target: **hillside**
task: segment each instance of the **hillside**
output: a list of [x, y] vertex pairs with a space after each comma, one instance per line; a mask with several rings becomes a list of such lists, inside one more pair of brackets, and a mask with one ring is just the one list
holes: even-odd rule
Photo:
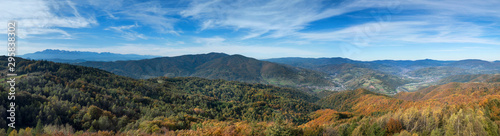
[[[469, 103], [472, 101], [476, 101], [485, 97], [490, 96], [499, 95], [500, 91], [500, 82], [486, 83], [475, 83], [471, 82], [467, 83], [461, 83], [453, 82], [448, 84], [432, 86], [420, 90], [415, 92], [403, 92], [394, 96], [397, 98], [406, 100], [417, 101], [422, 101], [435, 99], [441, 102], [452, 103]], [[455, 101], [455, 99], [461, 99], [461, 101]], [[463, 101], [465, 99], [468, 101]]]
[[392, 110], [400, 108], [401, 104], [405, 101], [400, 100], [381, 94], [372, 92], [365, 89], [357, 89], [353, 90], [345, 91], [334, 93], [326, 97], [319, 100], [317, 104], [325, 108], [333, 109], [339, 111], [347, 112], [351, 112], [368, 115], [385, 113]]
[[191, 55], [187, 55], [175, 57], [166, 57], [142, 60], [134, 61], [98, 62], [88, 62], [78, 63], [78, 65], [93, 67], [109, 71], [116, 74], [139, 79], [144, 79], [164, 76], [171, 77], [199, 77], [211, 79], [221, 79], [233, 81], [239, 81], [251, 83], [260, 83], [294, 87], [301, 86], [333, 86], [335, 85], [325, 78], [326, 76], [319, 72], [263, 61], [238, 55], [230, 55], [219, 53], [208, 53], [210, 54]]
[[493, 74], [495, 75], [487, 74], [477, 74], [473, 75], [454, 75], [443, 78], [439, 81], [438, 80], [437, 84], [444, 84], [452, 82], [491, 82], [489, 83], [496, 82], [500, 82], [500, 74]]
[[500, 115], [500, 94], [500, 82], [494, 82], [492, 83], [451, 83], [437, 86], [433, 86], [414, 92], [402, 92], [393, 97], [378, 94], [362, 89], [334, 93], [316, 102], [323, 107], [334, 109], [335, 110], [318, 110], [310, 115], [312, 120], [301, 127], [312, 129], [316, 126], [323, 126], [324, 131], [331, 135], [441, 135], [499, 135]]
[[[271, 121], [276, 114], [282, 115], [284, 119], [300, 124], [308, 121], [308, 113], [316, 110], [320, 107], [313, 104], [318, 98], [294, 89], [282, 88], [260, 84], [250, 84], [232, 81], [212, 80], [197, 78], [168, 78], [164, 77], [145, 80], [141, 80], [120, 76], [98, 69], [44, 61], [32, 61], [16, 58], [18, 63], [17, 72], [20, 76], [17, 85], [19, 91], [16, 98], [22, 100], [15, 103], [20, 106], [16, 112], [17, 122], [16, 127], [22, 128], [27, 127], [35, 128], [39, 124], [50, 127], [49, 124], [61, 125], [65, 128], [77, 130], [110, 131], [142, 130], [137, 132], [145, 133], [160, 132], [151, 126], [172, 130], [183, 130], [191, 128], [194, 124], [212, 120], [227, 121]], [[0, 97], [7, 97], [6, 85], [5, 81], [1, 86]], [[6, 57], [0, 57], [0, 64], [6, 66]], [[5, 107], [1, 106], [1, 115], [6, 116]], [[7, 99], [0, 99], [0, 105], [6, 105]], [[6, 121], [4, 117], [0, 121], [0, 125], [5, 126]], [[157, 124], [158, 120], [164, 123]]]

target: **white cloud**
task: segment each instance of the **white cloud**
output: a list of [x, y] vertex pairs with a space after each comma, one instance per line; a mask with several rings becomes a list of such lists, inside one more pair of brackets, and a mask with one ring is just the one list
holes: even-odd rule
[[242, 38], [245, 39], [253, 38], [268, 34], [267, 37], [277, 38], [287, 36], [299, 30], [306, 28], [311, 22], [365, 8], [364, 5], [364, 1], [347, 2], [343, 2], [337, 5], [329, 4], [325, 4], [325, 2], [320, 0], [292, 0], [255, 1], [239, 0], [235, 1], [213, 0], [206, 0], [204, 1], [192, 1], [187, 9], [180, 12], [183, 17], [189, 17], [193, 19], [201, 21], [201, 30], [215, 28], [228, 28], [237, 30], [244, 29], [248, 31], [248, 34]]
[[119, 32], [123, 32], [124, 30], [128, 30], [135, 27], [138, 27], [138, 25], [136, 24], [132, 25], [128, 25], [122, 26], [112, 27], [114, 26], [106, 28], [105, 30], [114, 30]]
[[[73, 2], [68, 0], [64, 1], [50, 1], [36, 0], [14, 1], [0, 1], [0, 22], [6, 22], [13, 20], [17, 22], [18, 26], [18, 36], [22, 38], [28, 37], [30, 35], [40, 35], [51, 34], [53, 38], [57, 38], [66, 39], [71, 38], [71, 34], [59, 28], [80, 28], [87, 27], [97, 24], [96, 20], [92, 17], [83, 17], [76, 8]], [[0, 29], [1, 33], [6, 32], [6, 28], [2, 27]]]
[[[200, 21], [200, 30], [221, 28], [226, 29], [233, 29], [247, 34], [241, 38], [246, 39], [258, 37], [276, 38], [287, 37], [299, 37], [311, 41], [340, 41], [355, 42], [354, 44], [366, 46], [375, 44], [383, 44], [383, 41], [395, 41], [411, 43], [460, 43], [499, 44], [500, 42], [493, 39], [483, 38], [489, 34], [499, 30], [498, 28], [491, 29], [483, 24], [478, 24], [474, 21], [487, 21], [496, 22], [500, 21], [500, 1], [495, 0], [469, 1], [441, 0], [443, 1], [425, 0], [386, 0], [376, 1], [364, 0], [344, 1], [330, 4], [326, 1], [316, 0], [297, 0], [249, 1], [239, 0], [235, 1], [215, 0], [207, 0], [203, 1], [192, 1], [186, 9], [180, 12], [181, 16]], [[367, 9], [372, 11], [370, 16], [363, 16], [373, 19], [363, 24], [340, 28], [335, 24], [331, 24], [332, 28], [323, 28], [323, 30], [302, 32], [313, 22], [319, 20], [348, 13]], [[410, 11], [403, 14], [399, 14], [405, 11]], [[324, 29], [337, 29], [328, 31]], [[377, 15], [380, 11], [383, 15]]]
[[179, 30], [176, 30], [174, 26], [179, 20], [173, 16], [177, 14], [180, 9], [174, 8], [169, 8], [162, 5], [167, 2], [152, 1], [144, 2], [128, 1], [127, 5], [122, 4], [114, 7], [109, 7], [109, 5], [100, 3], [101, 4], [93, 4], [96, 8], [100, 8], [106, 12], [106, 14], [112, 18], [124, 20], [131, 20], [139, 23], [139, 24], [153, 28], [156, 32], [163, 33], [169, 33], [177, 35], [183, 31]]
[[132, 30], [134, 28], [139, 27], [137, 23], [133, 25], [118, 26], [105, 28], [107, 29], [104, 30], [111, 30], [121, 34], [122, 37], [128, 40], [144, 39], [148, 39], [149, 38], [142, 34]]
[[445, 0], [441, 0], [437, 1], [433, 0], [419, 0], [417, 1], [408, 1], [408, 3], [402, 3], [404, 8], [415, 9], [424, 9], [430, 11], [434, 14], [447, 15], [455, 15], [476, 16], [487, 16], [499, 18], [500, 14], [500, 1], [496, 0], [485, 0], [467, 1]]
[[[311, 41], [339, 41], [346, 42], [360, 46], [385, 45], [389, 43], [406, 44], [437, 43], [458, 43], [481, 44], [500, 45], [500, 40], [489, 37], [492, 35], [498, 35], [499, 28], [493, 26], [499, 26], [493, 22], [500, 22], [500, 1], [485, 0], [483, 1], [458, 1], [444, 0], [440, 1], [422, 0], [416, 1], [402, 1], [392, 6], [395, 12], [390, 11], [389, 8], [373, 9], [371, 13], [389, 12], [385, 14], [371, 14], [374, 21], [370, 21], [362, 24], [345, 27], [327, 31], [297, 32], [294, 36]], [[392, 0], [386, 0], [384, 1], [375, 1], [383, 3]], [[375, 4], [365, 4], [369, 7]], [[410, 11], [403, 14], [398, 14], [405, 11]]]
[[472, 50], [488, 50], [492, 48], [482, 47], [458, 47], [460, 48], [448, 49], [444, 49], [432, 50], [429, 51], [433, 52], [470, 52]]
[[199, 43], [207, 45], [218, 45], [223, 44], [223, 43], [226, 39], [218, 37], [213, 37], [211, 38], [195, 38], [195, 42], [198, 43]]
[[375, 22], [352, 26], [338, 30], [323, 32], [300, 33], [296, 35], [301, 38], [316, 41], [339, 41], [348, 42], [360, 46], [380, 45], [386, 43], [396, 42], [417, 43], [466, 43], [487, 44], [500, 45], [500, 41], [483, 38], [481, 37], [485, 35], [485, 28], [471, 23], [450, 21], [446, 22], [435, 22], [423, 20], [421, 21], [405, 21], [383, 22]]

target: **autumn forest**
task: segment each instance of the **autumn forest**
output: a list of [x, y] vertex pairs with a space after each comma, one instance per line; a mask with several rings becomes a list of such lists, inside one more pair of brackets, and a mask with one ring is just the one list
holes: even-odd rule
[[[69, 64], [46, 61], [38, 61], [18, 58], [17, 71], [18, 75], [16, 100], [16, 129], [4, 127], [0, 131], [0, 135], [18, 136], [89, 135], [233, 135], [336, 135], [377, 136], [396, 135], [400, 136], [427, 135], [437, 136], [450, 135], [465, 135], [469, 136], [500, 135], [500, 75], [491, 74], [470, 82], [452, 82], [423, 87], [413, 92], [400, 92], [394, 95], [383, 94], [363, 87], [341, 91], [329, 91], [323, 89], [271, 84], [195, 77], [159, 77], [140, 79], [117, 75], [100, 69]], [[0, 126], [7, 126], [7, 99], [0, 99]], [[0, 97], [7, 98], [8, 83], [2, 82]], [[6, 57], [0, 57], [1, 69], [6, 69]], [[455, 78], [478, 78], [479, 76], [455, 76]], [[8, 80], [3, 72], [1, 80]]]

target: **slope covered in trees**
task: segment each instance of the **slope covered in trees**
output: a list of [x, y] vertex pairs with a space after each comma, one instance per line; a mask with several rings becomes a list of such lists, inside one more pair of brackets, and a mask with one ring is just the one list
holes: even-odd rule
[[468, 103], [475, 100], [475, 101], [491, 96], [497, 96], [500, 92], [500, 82], [488, 83], [461, 83], [454, 82], [443, 85], [433, 86], [422, 89], [416, 92], [401, 92], [394, 97], [401, 99], [414, 101], [437, 100], [441, 102], [452, 103]]
[[437, 84], [444, 84], [452, 82], [491, 82], [489, 83], [496, 82], [500, 82], [500, 74], [477, 74], [473, 75], [455, 75], [446, 77], [437, 82]]
[[326, 97], [319, 100], [317, 104], [323, 106], [321, 107], [333, 109], [339, 111], [349, 112], [353, 112], [359, 114], [369, 115], [376, 114], [380, 114], [400, 108], [402, 105], [407, 104], [405, 101], [393, 98], [389, 96], [372, 92], [365, 89], [357, 89], [355, 90], [345, 91], [334, 93]]
[[334, 86], [334, 84], [327, 80], [322, 73], [310, 70], [283, 65], [254, 59], [239, 55], [230, 55], [219, 53], [208, 53], [210, 54], [191, 55], [187, 55], [175, 57], [166, 57], [143, 60], [135, 61], [99, 62], [88, 62], [80, 63], [77, 65], [89, 66], [109, 71], [116, 74], [140, 79], [144, 79], [164, 76], [171, 77], [199, 77], [211, 79], [221, 79], [233, 81], [239, 81], [251, 83], [260, 83], [294, 87], [301, 86]]
[[[283, 116], [283, 120], [300, 124], [308, 121], [308, 113], [320, 108], [313, 103], [318, 98], [294, 89], [282, 88], [260, 84], [250, 84], [238, 82], [221, 80], [210, 80], [198, 78], [157, 78], [145, 80], [139, 80], [116, 75], [99, 69], [42, 61], [32, 61], [18, 58], [17, 73], [22, 75], [17, 84], [19, 92], [16, 96], [18, 107], [16, 127], [23, 128], [27, 127], [34, 128], [39, 124], [45, 125], [44, 129], [51, 129], [49, 125], [54, 125], [52, 129], [57, 129], [61, 126], [76, 131], [84, 130], [89, 132], [98, 131], [116, 131], [139, 130], [145, 133], [157, 132], [161, 127], [171, 131], [191, 129], [197, 123], [202, 123], [206, 121], [272, 121], [276, 115]], [[0, 125], [6, 126], [6, 99], [1, 99]], [[0, 97], [7, 98], [6, 84], [2, 83]], [[0, 57], [0, 64], [6, 67], [6, 57]]]
[[499, 83], [451, 83], [439, 86], [434, 86], [415, 92], [407, 93], [400, 93], [393, 98], [386, 96], [374, 93], [361, 89], [350, 91], [335, 93], [318, 101], [321, 106], [336, 109], [334, 110], [320, 110], [311, 114], [312, 121], [304, 124], [307, 128], [323, 132], [322, 134], [345, 135], [449, 135], [474, 136], [491, 135], [499, 135], [500, 117], [500, 95], [497, 93], [500, 92]]

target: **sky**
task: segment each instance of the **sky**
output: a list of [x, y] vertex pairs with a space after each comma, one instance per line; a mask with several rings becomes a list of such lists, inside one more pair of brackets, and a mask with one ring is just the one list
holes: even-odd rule
[[[491, 61], [500, 59], [500, 0], [479, 0], [475, 1], [457, 0], [284, 0], [130, 0], [89, 0], [85, 1], [75, 0], [3, 0], [0, 4], [0, 23], [4, 23], [5, 27], [0, 28], [0, 34], [7, 34], [7, 21], [17, 21], [17, 55], [50, 49], [57, 49], [75, 51], [86, 51], [165, 56], [177, 56], [187, 54], [199, 54], [213, 52], [221, 52], [231, 54], [239, 54], [259, 59], [286, 57], [307, 57], [311, 58], [328, 57], [342, 57], [357, 60], [383, 60], [387, 59], [400, 60], [434, 59], [443, 60], [481, 59]], [[7, 48], [0, 48], [0, 52], [7, 54]], [[0, 42], [7, 44], [7, 35]]]

